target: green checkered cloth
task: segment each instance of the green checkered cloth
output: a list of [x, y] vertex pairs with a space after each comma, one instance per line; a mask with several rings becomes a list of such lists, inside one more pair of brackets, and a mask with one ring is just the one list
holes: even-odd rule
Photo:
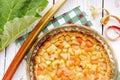
[[[87, 16], [85, 12], [81, 10], [79, 6], [75, 8], [67, 12], [66, 12], [63, 14], [57, 17], [52, 19], [48, 24], [46, 27], [40, 34], [41, 35], [50, 30], [54, 28], [55, 27], [60, 26], [58, 25], [71, 24], [79, 24], [84, 25], [89, 27], [93, 25], [92, 24], [89, 20], [87, 20], [86, 16]], [[26, 37], [30, 34], [28, 33], [20, 37], [16, 40], [16, 42], [21, 44], [25, 41]]]
[[[54, 28], [55, 27], [60, 26], [58, 25], [71, 24], [77, 24], [84, 25], [89, 27], [93, 26], [92, 25], [91, 21], [90, 21], [86, 18], [87, 16], [85, 12], [81, 10], [79, 6], [75, 8], [57, 17], [52, 19], [48, 24], [44, 30], [40, 33], [39, 37], [46, 32]], [[23, 44], [23, 43], [28, 36], [30, 34], [28, 33], [18, 38], [16, 41], [18, 44]], [[120, 76], [119, 76], [118, 80], [120, 80]], [[120, 73], [118, 74], [120, 75]], [[28, 54], [29, 56], [29, 53]]]

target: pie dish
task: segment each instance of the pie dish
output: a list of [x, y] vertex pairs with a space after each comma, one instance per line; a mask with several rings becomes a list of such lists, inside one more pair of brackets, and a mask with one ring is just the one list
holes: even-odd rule
[[29, 79], [32, 80], [114, 80], [112, 79], [116, 80], [117, 78], [117, 62], [113, 52], [111, 48], [107, 42], [105, 41], [103, 37], [102, 37], [95, 31], [86, 27], [85, 27], [78, 25], [64, 25], [66, 26], [56, 28], [48, 32], [44, 35], [38, 39], [32, 48], [30, 52], [30, 55], [28, 59], [28, 69]]

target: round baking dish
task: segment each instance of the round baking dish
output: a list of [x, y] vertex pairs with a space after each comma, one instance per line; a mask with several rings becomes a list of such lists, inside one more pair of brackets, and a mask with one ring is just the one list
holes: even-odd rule
[[35, 43], [30, 50], [29, 57], [28, 55], [27, 62], [27, 72], [28, 80], [34, 80], [33, 69], [33, 65], [34, 63], [32, 59], [36, 54], [38, 51], [40, 47], [44, 42], [45, 41], [50, 37], [51, 37], [60, 32], [69, 31], [73, 31], [82, 32], [88, 34], [96, 39], [101, 42], [101, 43], [104, 47], [107, 52], [108, 56], [109, 56], [112, 68], [111, 76], [111, 80], [117, 80], [118, 74], [118, 64], [116, 58], [112, 49], [108, 42], [103, 38], [104, 37], [99, 34], [99, 33], [92, 29], [85, 26], [77, 25], [73, 25], [73, 24], [71, 25], [65, 25], [59, 26], [49, 31], [44, 34], [39, 38], [37, 39]]

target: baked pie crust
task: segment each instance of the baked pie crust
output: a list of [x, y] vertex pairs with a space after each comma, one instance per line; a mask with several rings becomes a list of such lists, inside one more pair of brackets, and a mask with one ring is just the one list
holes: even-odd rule
[[38, 52], [34, 57], [34, 76], [35, 80], [110, 80], [112, 69], [109, 57], [103, 45], [96, 39], [88, 34], [80, 32], [72, 31], [68, 31], [64, 32], [61, 32], [56, 34], [56, 35], [49, 38], [42, 44]]

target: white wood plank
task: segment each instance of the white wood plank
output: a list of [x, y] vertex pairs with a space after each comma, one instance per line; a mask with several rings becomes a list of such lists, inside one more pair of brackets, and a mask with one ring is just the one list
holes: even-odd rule
[[29, 80], [27, 78], [26, 67], [26, 63], [25, 58], [21, 63], [16, 72], [15, 71], [15, 75], [14, 75], [12, 80]]
[[[5, 71], [6, 71], [10, 64], [17, 52], [20, 47], [20, 45], [18, 45], [14, 42], [12, 43], [8, 46], [8, 47], [6, 51], [6, 56], [5, 60], [6, 58]], [[26, 64], [25, 60], [23, 60], [17, 70], [15, 74], [14, 75], [13, 79], [11, 80], [27, 80], [26, 77], [27, 79], [26, 74]], [[53, 4], [53, 0], [48, 0], [49, 2], [49, 3], [43, 12], [39, 13], [42, 15], [44, 15]], [[0, 80], [1, 80], [1, 79], [0, 78]]]
[[[73, 9], [74, 8], [78, 6], [79, 6], [82, 8], [80, 9], [86, 12], [88, 16], [87, 17], [88, 20], [92, 21], [93, 25], [92, 28], [94, 29], [101, 34], [102, 32], [102, 30], [100, 22], [99, 22], [102, 16], [103, 15], [100, 15], [95, 19], [92, 18], [91, 15], [90, 7], [91, 5], [97, 7], [97, 8], [101, 8], [102, 6], [102, 0], [67, 0], [67, 1], [63, 7], [59, 10], [55, 16], [57, 16], [63, 14], [63, 13]], [[56, 1], [58, 0], [54, 0]]]
[[4, 50], [0, 52], [0, 80], [2, 80], [2, 79], [4, 72], [4, 68], [5, 56], [5, 50]]
[[18, 47], [14, 41], [13, 43], [12, 43], [7, 47], [6, 52], [6, 60], [5, 64], [6, 62], [5, 67], [5, 71], [6, 71], [10, 64], [16, 54], [17, 50], [18, 52], [19, 46]]
[[[109, 10], [112, 15], [116, 15], [116, 16], [120, 17], [120, 5], [118, 8], [115, 4], [115, 1], [117, 0], [104, 0], [105, 2], [105, 6], [104, 7], [108, 10]], [[114, 51], [118, 61], [119, 67], [119, 72], [120, 70], [120, 39], [116, 41], [111, 41], [107, 39], [105, 35], [104, 35], [107, 40], [111, 45]], [[105, 27], [106, 28], [110, 25], [115, 25], [113, 24], [118, 25], [120, 26], [120, 25], [116, 20], [112, 19], [110, 21]], [[112, 35], [114, 33], [110, 32], [109, 35]], [[118, 0], [119, 1], [120, 3], [120, 0]]]

